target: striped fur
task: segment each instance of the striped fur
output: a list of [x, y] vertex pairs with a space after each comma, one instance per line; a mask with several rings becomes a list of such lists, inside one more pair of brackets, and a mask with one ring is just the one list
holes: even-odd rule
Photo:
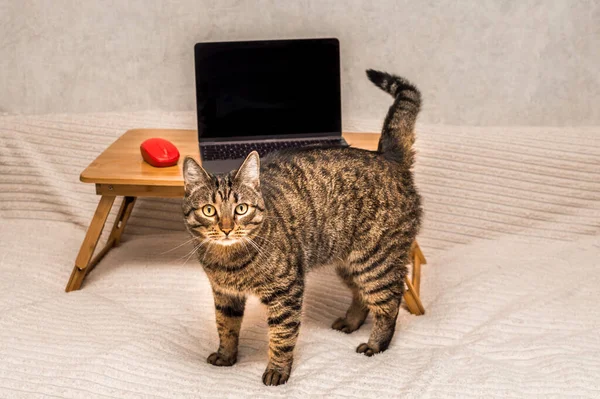
[[[374, 326], [368, 341], [358, 346], [356, 350], [369, 356], [387, 349], [394, 334], [395, 324], [404, 289], [403, 279], [407, 272], [410, 247], [418, 232], [421, 218], [420, 198], [414, 185], [410, 167], [413, 161], [414, 124], [420, 99], [417, 89], [403, 79], [370, 70], [368, 75], [376, 84], [397, 97], [386, 117], [378, 152], [339, 147], [294, 149], [272, 153], [261, 161], [256, 153], [251, 153], [239, 170], [220, 176], [209, 175], [192, 158], [185, 158], [184, 167], [186, 193], [183, 203], [184, 218], [187, 229], [197, 240], [196, 253], [212, 284], [220, 343], [218, 350], [209, 356], [208, 362], [218, 366], [230, 366], [236, 362], [238, 341], [246, 296], [257, 295], [268, 310], [269, 342], [269, 361], [262, 380], [266, 385], [278, 385], [286, 382], [290, 375], [294, 349], [300, 328], [305, 276], [310, 269], [326, 265], [333, 266], [352, 293], [352, 303], [346, 314], [332, 324], [334, 329], [350, 334], [361, 326], [370, 312], [374, 318]], [[215, 216], [207, 217], [203, 210], [207, 204], [216, 209]], [[236, 214], [235, 208], [246, 203], [248, 211], [242, 215]]]
[[373, 70], [367, 70], [367, 77], [376, 85], [393, 96], [395, 100], [389, 110], [384, 123], [382, 138], [380, 141], [378, 151], [383, 153], [394, 154], [407, 170], [412, 167], [414, 160], [414, 153], [413, 146], [415, 138], [414, 135], [414, 128], [417, 116], [421, 107], [421, 95], [418, 89], [404, 78], [386, 73]]

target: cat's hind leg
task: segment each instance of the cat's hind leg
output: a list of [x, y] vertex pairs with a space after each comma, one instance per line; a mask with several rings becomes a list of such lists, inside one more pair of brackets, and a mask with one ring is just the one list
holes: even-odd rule
[[357, 348], [357, 352], [369, 356], [387, 349], [393, 337], [400, 304], [405, 290], [404, 277], [407, 273], [408, 253], [410, 245], [405, 248], [385, 248], [367, 252], [357, 256], [351, 264], [350, 274], [353, 278], [358, 290], [361, 300], [373, 315], [374, 325], [367, 343], [360, 344]]
[[333, 323], [332, 328], [339, 331], [349, 334], [359, 329], [366, 319], [369, 312], [369, 310], [363, 302], [360, 296], [359, 290], [352, 277], [346, 270], [340, 267], [336, 269], [337, 272], [344, 282], [352, 291], [352, 302], [346, 313], [345, 317], [340, 317]]

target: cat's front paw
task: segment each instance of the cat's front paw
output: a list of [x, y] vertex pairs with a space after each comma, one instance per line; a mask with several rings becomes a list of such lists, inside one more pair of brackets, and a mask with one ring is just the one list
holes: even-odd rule
[[358, 353], [362, 353], [367, 356], [372, 356], [375, 354], [383, 351], [376, 347], [370, 346], [370, 345], [366, 343], [362, 343], [357, 347], [356, 352]]
[[271, 368], [267, 367], [264, 373], [262, 378], [265, 385], [270, 386], [275, 386], [285, 384], [289, 378], [290, 374], [289, 371], [284, 371]]
[[228, 367], [231, 366], [236, 363], [237, 357], [235, 356], [231, 357], [227, 357], [222, 354], [216, 352], [212, 354], [207, 358], [207, 362], [213, 365], [218, 366]]

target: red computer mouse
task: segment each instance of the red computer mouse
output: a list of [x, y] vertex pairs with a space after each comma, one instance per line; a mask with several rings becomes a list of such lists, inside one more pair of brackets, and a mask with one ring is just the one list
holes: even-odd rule
[[180, 156], [178, 149], [170, 141], [160, 138], [150, 138], [141, 143], [140, 150], [143, 158], [146, 162], [155, 167], [166, 167], [176, 165]]

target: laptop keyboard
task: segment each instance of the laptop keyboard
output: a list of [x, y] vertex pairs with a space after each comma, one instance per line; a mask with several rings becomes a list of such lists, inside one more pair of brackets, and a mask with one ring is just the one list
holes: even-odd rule
[[286, 141], [264, 142], [255, 142], [232, 144], [210, 145], [200, 145], [202, 160], [221, 160], [245, 158], [251, 151], [257, 151], [261, 157], [273, 151], [289, 148], [295, 148], [313, 145], [342, 145], [346, 143], [339, 139], [327, 139], [325, 140], [304, 140]]

